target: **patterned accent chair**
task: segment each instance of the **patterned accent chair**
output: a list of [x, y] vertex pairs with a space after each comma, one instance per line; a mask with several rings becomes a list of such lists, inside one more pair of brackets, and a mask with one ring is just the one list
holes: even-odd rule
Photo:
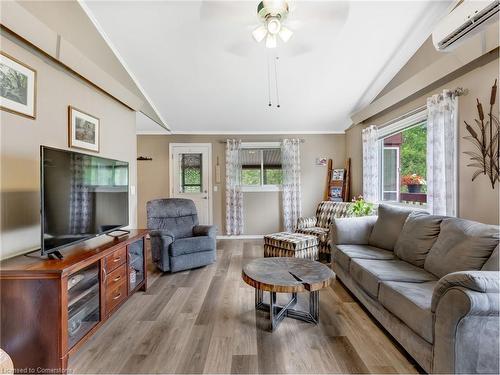
[[349, 202], [343, 202], [323, 201], [318, 205], [315, 217], [302, 217], [298, 219], [296, 232], [299, 233], [316, 235], [319, 240], [319, 254], [330, 259], [331, 249], [328, 239], [329, 239], [329, 230], [334, 218], [349, 217], [348, 208], [351, 203]]

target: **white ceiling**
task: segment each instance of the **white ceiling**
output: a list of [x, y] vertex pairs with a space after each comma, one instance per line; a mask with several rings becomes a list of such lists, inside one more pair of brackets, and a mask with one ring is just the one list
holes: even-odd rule
[[[279, 43], [277, 50], [269, 50], [253, 41], [251, 33], [258, 23], [256, 15], [257, 1], [85, 1], [86, 7], [109, 43], [141, 85], [174, 133], [304, 133], [341, 132], [351, 124], [350, 114], [368, 104], [376, 96], [427, 38], [438, 19], [444, 15], [451, 1], [353, 1], [349, 2], [327, 1], [297, 1], [289, 18], [289, 26], [296, 32], [287, 44]], [[268, 107], [267, 55], [270, 51], [273, 75], [273, 58], [279, 55], [278, 82], [281, 108]], [[143, 116], [138, 118], [138, 132], [154, 132], [156, 127], [152, 122]], [[276, 105], [273, 81], [271, 94]]]

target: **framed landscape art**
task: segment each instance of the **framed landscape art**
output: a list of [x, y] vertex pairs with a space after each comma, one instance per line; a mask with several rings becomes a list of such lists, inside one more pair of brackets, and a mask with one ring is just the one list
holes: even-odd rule
[[36, 118], [36, 71], [30, 67], [1, 51], [0, 52], [0, 109], [34, 119]]
[[99, 119], [80, 110], [74, 107], [70, 106], [68, 108], [68, 131], [69, 147], [78, 148], [92, 151], [99, 152], [99, 128], [100, 124]]

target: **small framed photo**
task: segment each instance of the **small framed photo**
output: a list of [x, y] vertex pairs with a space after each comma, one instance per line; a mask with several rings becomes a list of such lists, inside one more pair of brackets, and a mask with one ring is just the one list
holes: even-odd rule
[[327, 158], [323, 157], [320, 157], [316, 158], [316, 165], [319, 166], [326, 166], [327, 164]]
[[76, 108], [69, 105], [68, 110], [68, 131], [69, 147], [78, 148], [92, 151], [99, 152], [99, 130], [100, 124], [99, 119]]
[[21, 62], [1, 51], [0, 52], [0, 109], [13, 113], [34, 119], [36, 118], [36, 71], [27, 65]]

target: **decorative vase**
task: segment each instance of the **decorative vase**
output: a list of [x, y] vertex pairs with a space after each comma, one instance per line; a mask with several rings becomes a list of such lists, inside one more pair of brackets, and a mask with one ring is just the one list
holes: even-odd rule
[[421, 193], [422, 184], [409, 184], [407, 185], [408, 189], [408, 192], [411, 193]]

